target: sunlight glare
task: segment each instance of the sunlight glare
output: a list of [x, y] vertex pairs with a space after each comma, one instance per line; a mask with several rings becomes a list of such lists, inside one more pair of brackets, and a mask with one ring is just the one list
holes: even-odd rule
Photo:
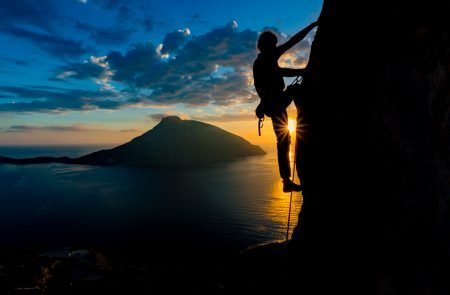
[[289, 119], [288, 122], [288, 128], [289, 132], [291, 135], [292, 137], [295, 133], [296, 123], [296, 120], [294, 119]]

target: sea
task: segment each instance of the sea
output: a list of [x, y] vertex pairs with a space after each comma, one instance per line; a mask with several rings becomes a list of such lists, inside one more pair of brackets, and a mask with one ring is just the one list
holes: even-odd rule
[[[290, 193], [282, 193], [282, 186], [278, 173], [276, 152], [272, 151], [266, 155], [249, 157], [200, 167], [159, 168], [106, 167], [59, 164], [15, 165], [0, 164], [0, 243], [2, 248], [15, 247], [107, 247], [111, 246], [146, 249], [163, 249], [167, 247], [192, 250], [209, 249], [231, 253], [237, 253], [253, 246], [285, 239], [289, 207]], [[42, 156], [80, 156], [106, 147], [92, 146], [41, 146], [11, 147], [0, 147], [0, 156], [20, 158]], [[291, 228], [295, 227], [302, 202], [301, 193], [293, 193]]]

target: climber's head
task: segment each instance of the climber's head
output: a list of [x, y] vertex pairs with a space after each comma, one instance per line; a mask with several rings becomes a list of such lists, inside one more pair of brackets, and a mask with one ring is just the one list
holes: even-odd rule
[[257, 44], [257, 48], [259, 49], [261, 53], [274, 51], [273, 50], [276, 48], [277, 40], [278, 42], [277, 37], [275, 33], [269, 30], [266, 30], [260, 34]]

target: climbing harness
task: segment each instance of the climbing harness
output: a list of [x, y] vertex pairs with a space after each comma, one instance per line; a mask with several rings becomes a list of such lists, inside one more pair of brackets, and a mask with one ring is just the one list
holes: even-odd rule
[[[293, 181], [294, 183], [296, 166], [297, 150], [298, 133], [297, 128], [297, 123], [296, 121], [295, 132], [295, 136], [294, 155], [294, 159], [292, 175], [292, 183]], [[290, 198], [288, 216], [287, 226], [286, 237], [286, 241], [285, 245], [287, 249], [290, 227], [290, 223], [292, 204], [293, 190], [291, 190], [290, 194]]]
[[[259, 105], [257, 107], [255, 111], [256, 116], [258, 119], [258, 135], [261, 136], [261, 130], [264, 126], [263, 123], [265, 116], [266, 110], [265, 112], [263, 101], [261, 101]], [[299, 75], [293, 81], [287, 88], [286, 91], [288, 92], [295, 91], [295, 88], [300, 86], [303, 79], [303, 77]]]

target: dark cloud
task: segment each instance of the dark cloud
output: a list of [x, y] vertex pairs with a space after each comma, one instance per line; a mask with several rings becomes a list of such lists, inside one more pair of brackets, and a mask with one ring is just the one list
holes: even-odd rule
[[192, 116], [191, 119], [200, 121], [213, 122], [232, 122], [251, 121], [255, 121], [256, 119], [255, 114], [219, 114], [221, 115], [203, 116]]
[[88, 49], [83, 46], [82, 42], [73, 40], [72, 39], [62, 38], [55, 35], [40, 33], [25, 29], [17, 27], [4, 25], [5, 26], [0, 26], [0, 30], [4, 33], [8, 34], [15, 37], [23, 39], [30, 42], [42, 50], [50, 55], [55, 58], [69, 58], [78, 57], [87, 53]]
[[30, 25], [44, 30], [51, 33], [54, 29], [54, 22], [56, 14], [55, 1], [49, 0], [41, 0], [37, 1], [33, 0], [12, 0], [10, 1], [3, 1], [0, 5], [0, 30], [2, 29], [2, 25], [7, 25], [20, 23]]
[[141, 27], [145, 27], [145, 20], [138, 16], [132, 8], [118, 1], [97, 1], [97, 4], [106, 9], [112, 10], [112, 13], [116, 13], [114, 24], [104, 27], [100, 27], [86, 22], [76, 21], [73, 24], [75, 29], [82, 33], [86, 33], [92, 41], [93, 40], [96, 44], [107, 45], [126, 44], [135, 32]]
[[[150, 42], [136, 45], [125, 54], [117, 52], [110, 52], [107, 59], [111, 69], [114, 73], [113, 80], [125, 83], [135, 90], [137, 95], [147, 100], [165, 104], [184, 103], [190, 105], [206, 105], [210, 103], [225, 105], [254, 100], [256, 97], [250, 82], [251, 76], [251, 65], [255, 56], [255, 44], [257, 37], [257, 32], [249, 30], [239, 31], [235, 22], [231, 22], [224, 27], [216, 29], [203, 35], [193, 37], [184, 44], [179, 36], [183, 32], [169, 33], [164, 39], [166, 43], [158, 53], [158, 48]], [[177, 54], [166, 59], [160, 55], [166, 53], [163, 47], [168, 47]], [[224, 68], [228, 69], [227, 73], [220, 71]]]
[[[238, 30], [236, 22], [231, 22], [225, 26], [212, 30], [204, 35], [186, 37], [185, 33], [179, 31], [168, 33], [164, 39], [162, 47], [150, 42], [134, 44], [124, 53], [112, 51], [105, 57], [94, 57], [82, 63], [70, 63], [57, 69], [55, 77], [61, 79], [92, 79], [98, 84], [103, 84], [102, 91], [92, 91], [76, 89], [59, 89], [32, 87], [0, 87], [0, 95], [10, 95], [10, 101], [17, 99], [16, 103], [0, 103], [0, 111], [22, 112], [58, 112], [70, 110], [116, 109], [139, 105], [169, 105], [181, 103], [190, 106], [205, 106], [210, 104], [225, 106], [254, 102], [258, 99], [253, 86], [251, 67], [257, 53], [255, 45], [259, 33], [251, 30]], [[306, 60], [310, 43], [306, 43], [289, 53], [289, 65]], [[125, 88], [119, 92], [113, 91], [110, 82], [120, 82]], [[236, 118], [225, 117], [221, 120], [231, 120]]]
[[185, 42], [190, 33], [189, 29], [185, 29], [183, 30], [179, 30], [166, 34], [162, 44], [161, 54], [167, 54], [172, 53], [180, 48]]
[[[240, 113], [238, 114], [219, 114], [215, 115], [193, 116], [189, 116], [190, 120], [195, 120], [205, 122], [218, 122], [222, 123], [235, 122], [250, 121], [254, 121], [257, 119], [253, 113]], [[164, 118], [169, 116], [189, 117], [183, 113], [176, 113], [171, 112], [167, 113], [154, 113], [147, 116], [154, 121], [158, 122]]]
[[23, 132], [42, 131], [65, 132], [91, 132], [108, 131], [110, 130], [104, 129], [92, 128], [87, 126], [81, 125], [59, 126], [45, 126], [25, 125], [14, 125], [4, 130], [6, 131], [3, 132]]
[[187, 118], [187, 115], [186, 115], [182, 113], [170, 112], [168, 113], [156, 113], [148, 115], [146, 116], [148, 117], [152, 120], [156, 122], [158, 122], [162, 120], [163, 118], [171, 116], [177, 116], [181, 118]]
[[165, 76], [168, 70], [167, 63], [161, 62], [161, 57], [157, 52], [157, 48], [150, 42], [142, 44], [135, 44], [124, 56], [119, 52], [113, 51], [108, 54], [107, 61], [115, 73], [114, 76], [114, 80], [132, 85], [133, 86], [143, 86], [157, 82], [160, 78]]
[[215, 71], [217, 65], [239, 68], [242, 66], [249, 66], [255, 57], [255, 44], [257, 37], [257, 32], [249, 30], [239, 31], [235, 22], [231, 22], [222, 28], [212, 30], [212, 31], [194, 38], [185, 45], [174, 60], [173, 65], [180, 69], [179, 71], [186, 71], [192, 74], [201, 75], [210, 74]]
[[[236, 22], [231, 22], [224, 27], [215, 29], [203, 35], [187, 37], [187, 31], [176, 31], [168, 33], [163, 40], [162, 47], [157, 46], [150, 42], [135, 44], [124, 54], [116, 51], [110, 52], [105, 59], [112, 74], [110, 78], [114, 81], [123, 83], [129, 86], [128, 95], [144, 104], [155, 103], [165, 105], [181, 103], [193, 106], [199, 106], [213, 104], [221, 106], [252, 102], [257, 100], [252, 81], [252, 63], [257, 53], [255, 45], [259, 33], [251, 30], [238, 30]], [[78, 73], [69, 77], [77, 79], [98, 78], [102, 71], [97, 65], [85, 64], [73, 64], [60, 69], [63, 73]], [[289, 66], [306, 61], [309, 47], [309, 41], [305, 41], [289, 54], [286, 62]], [[278, 32], [282, 37], [281, 41], [286, 41], [288, 37]]]
[[37, 125], [15, 125], [5, 128], [0, 128], [0, 132], [14, 133], [23, 132], [47, 131], [56, 132], [114, 132], [127, 133], [131, 133], [142, 132], [138, 129], [129, 129], [117, 130], [101, 128], [95, 126], [80, 124], [76, 124], [74, 125], [51, 125], [47, 126]]
[[147, 16], [143, 19], [142, 24], [143, 27], [145, 32], [153, 32], [155, 26], [155, 22], [154, 22], [153, 18]]
[[137, 16], [133, 9], [126, 5], [122, 5], [118, 8], [116, 16], [116, 21], [119, 26], [121, 26], [133, 24], [141, 24], [143, 21], [139, 18]]
[[106, 45], [110, 45], [127, 43], [132, 35], [136, 30], [132, 28], [120, 26], [109, 27], [101, 28], [103, 27], [98, 27], [77, 21], [75, 24], [75, 28], [79, 31], [87, 33], [92, 40], [98, 44]]
[[52, 88], [48, 89], [33, 87], [24, 87], [2, 86], [0, 89], [0, 95], [8, 95], [9, 100], [14, 102], [0, 103], [0, 112], [44, 112], [55, 113], [69, 111], [95, 110], [100, 108], [105, 109], [116, 109], [127, 106], [131, 103], [115, 92], [106, 90], [100, 91], [94, 91], [75, 89], [62, 89]]
[[162, 120], [164, 118], [170, 115], [166, 114], [167, 113], [157, 113], [155, 114], [151, 114], [147, 116], [152, 119], [154, 121], [158, 122]]
[[49, 0], [12, 0], [8, 1], [3, 1], [0, 5], [0, 33], [5, 34], [28, 41], [45, 52], [56, 58], [67, 58], [78, 57], [86, 53], [87, 49], [83, 47], [82, 42], [70, 39], [61, 35], [61, 26], [66, 21], [61, 16], [58, 10], [57, 1]]
[[96, 63], [94, 58], [91, 59], [82, 63], [71, 63], [67, 65], [61, 67], [56, 70], [56, 76], [55, 74], [56, 79], [64, 79], [71, 78], [81, 80], [89, 78], [100, 78], [104, 71], [104, 69], [99, 62]]

